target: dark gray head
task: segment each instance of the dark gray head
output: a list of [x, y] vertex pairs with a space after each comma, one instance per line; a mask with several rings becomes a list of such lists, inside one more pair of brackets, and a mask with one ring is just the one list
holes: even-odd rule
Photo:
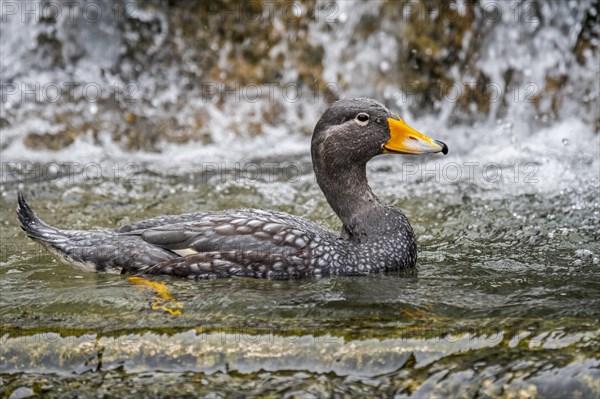
[[378, 155], [386, 153], [403, 154], [419, 154], [439, 152], [448, 153], [447, 145], [439, 141], [434, 140], [411, 128], [396, 115], [392, 114], [384, 105], [374, 100], [365, 98], [338, 100], [322, 115], [313, 132], [311, 152], [317, 182], [332, 208], [341, 219], [346, 229], [354, 234], [360, 230], [359, 225], [364, 224], [366, 231], [372, 230], [374, 217], [372, 211], [379, 212], [381, 204], [368, 185], [366, 173], [366, 165], [369, 160]]
[[448, 153], [447, 145], [440, 141], [434, 140], [411, 128], [396, 115], [392, 113], [381, 103], [372, 99], [364, 98], [351, 98], [337, 101], [326, 110], [315, 127], [312, 139], [312, 148], [313, 164], [319, 158], [327, 164], [335, 164], [340, 166], [363, 165], [375, 156], [386, 153], [407, 154], [421, 154], [439, 152]]

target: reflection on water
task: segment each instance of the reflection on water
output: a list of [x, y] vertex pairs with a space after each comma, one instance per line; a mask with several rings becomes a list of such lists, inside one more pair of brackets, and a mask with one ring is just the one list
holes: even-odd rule
[[[420, 239], [419, 271], [398, 276], [345, 277], [294, 281], [266, 281], [238, 278], [210, 281], [193, 281], [156, 277], [150, 280], [165, 285], [180, 308], [177, 316], [155, 307], [156, 291], [119, 275], [84, 273], [57, 262], [45, 251], [20, 233], [13, 213], [15, 192], [8, 189], [2, 203], [3, 237], [1, 316], [3, 325], [0, 365], [7, 393], [23, 385], [51, 393], [66, 386], [85, 396], [95, 395], [88, 387], [109, 381], [114, 393], [148, 392], [146, 385], [154, 382], [163, 395], [185, 392], [194, 383], [204, 393], [221, 386], [224, 391], [251, 394], [312, 392], [317, 396], [330, 396], [336, 392], [357, 395], [367, 389], [382, 395], [429, 396], [434, 392], [452, 396], [550, 396], [582, 392], [583, 397], [598, 396], [599, 285], [597, 211], [591, 209], [593, 190], [551, 196], [517, 195], [510, 201], [488, 197], [484, 191], [466, 183], [468, 193], [455, 193], [429, 180], [409, 183], [422, 191], [415, 196], [385, 196], [407, 212]], [[106, 192], [80, 180], [57, 187], [56, 181], [39, 184], [31, 203], [48, 222], [85, 228], [116, 225], [158, 214], [241, 206], [261, 206], [293, 212], [337, 228], [337, 222], [308, 175], [292, 181], [258, 182], [259, 190], [246, 181], [210, 184], [189, 184], [141, 171], [139, 180], [150, 179], [137, 194], [110, 180], [105, 182], [111, 189]], [[372, 174], [376, 193], [387, 189], [377, 181], [395, 181], [393, 158], [375, 162]], [[278, 198], [269, 199], [282, 189], [294, 200], [279, 206]], [[85, 198], [78, 202], [61, 193], [70, 193]], [[66, 202], [58, 204], [48, 199], [62, 197]], [[567, 375], [569, 384], [556, 383]], [[430, 184], [441, 192], [427, 191]]]
[[[69, 384], [69, 377], [52, 376], [54, 371], [69, 370], [77, 375], [82, 375], [81, 384], [99, 374], [105, 378], [113, 378], [125, 372], [134, 382], [139, 376], [158, 380], [166, 378], [182, 384], [202, 378], [208, 386], [223, 380], [236, 381], [247, 390], [248, 380], [255, 380], [256, 386], [248, 392], [259, 394], [267, 392], [260, 383], [268, 383], [268, 390], [277, 389], [288, 393], [309, 384], [324, 393], [345, 392], [357, 394], [365, 384], [380, 394], [428, 395], [433, 391], [456, 395], [458, 390], [465, 389], [473, 395], [478, 392], [483, 395], [518, 395], [523, 390], [530, 396], [563, 394], [577, 390], [585, 397], [597, 396], [598, 360], [569, 356], [558, 359], [558, 348], [584, 351], [589, 350], [593, 334], [569, 334], [561, 330], [550, 333], [554, 338], [533, 336], [530, 329], [511, 335], [498, 332], [488, 334], [448, 334], [441, 336], [431, 335], [427, 326], [420, 334], [413, 328], [408, 337], [375, 339], [353, 339], [324, 332], [320, 335], [305, 334], [313, 328], [280, 331], [257, 327], [242, 328], [197, 328], [181, 332], [125, 332], [114, 335], [98, 335], [91, 333], [74, 336], [49, 333], [10, 337], [3, 342], [3, 371], [10, 373], [9, 380], [15, 379], [14, 372], [32, 372], [49, 374], [48, 383], [56, 387]], [[171, 395], [183, 391], [176, 384], [156, 389], [162, 394]], [[569, 375], [569, 383], [558, 387], [554, 378]], [[114, 388], [128, 390], [127, 386], [120, 381]], [[78, 390], [84, 395], [91, 394], [81, 385]], [[300, 378], [301, 382], [291, 384], [290, 377]], [[527, 357], [520, 360], [511, 360], [512, 356]]]

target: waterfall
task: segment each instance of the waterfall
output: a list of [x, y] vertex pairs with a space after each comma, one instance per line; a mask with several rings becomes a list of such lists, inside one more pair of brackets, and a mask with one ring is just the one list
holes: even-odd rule
[[147, 2], [114, 2], [107, 0], [74, 2], [20, 1], [3, 2], [0, 10], [1, 92], [0, 113], [1, 143], [4, 159], [62, 159], [74, 151], [84, 157], [128, 156], [132, 151], [143, 158], [173, 149], [186, 161], [194, 157], [186, 153], [208, 148], [206, 155], [220, 153], [239, 145], [239, 152], [229, 152], [240, 157], [250, 148], [264, 148], [264, 142], [290, 142], [289, 151], [301, 151], [319, 115], [331, 100], [348, 96], [370, 96], [380, 100], [407, 119], [426, 129], [438, 130], [455, 151], [467, 152], [484, 144], [496, 153], [534, 139], [540, 153], [551, 152], [558, 144], [535, 139], [542, 128], [557, 131], [555, 139], [576, 146], [578, 141], [596, 140], [599, 127], [599, 28], [596, 0], [560, 2], [535, 0], [470, 2], [392, 1], [304, 1], [278, 5], [265, 1], [242, 4], [224, 0], [220, 8], [210, 4]]

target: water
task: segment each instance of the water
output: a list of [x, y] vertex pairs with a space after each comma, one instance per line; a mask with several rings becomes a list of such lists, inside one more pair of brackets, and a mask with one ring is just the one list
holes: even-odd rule
[[[409, 397], [600, 397], [600, 344], [600, 138], [596, 132], [597, 107], [598, 63], [577, 64], [573, 47], [590, 6], [583, 3], [541, 3], [539, 24], [522, 24], [506, 18], [511, 5], [478, 41], [479, 55], [460, 55], [500, 83], [510, 68], [516, 82], [545, 86], [555, 70], [570, 69], [570, 76], [561, 88], [561, 106], [552, 112], [552, 93], [543, 95], [548, 110], [523, 102], [498, 102], [472, 113], [458, 102], [442, 101], [419, 110], [419, 97], [402, 97], [406, 88], [391, 76], [390, 83], [381, 83], [379, 74], [395, 72], [403, 42], [390, 33], [392, 20], [388, 18], [368, 40], [349, 42], [353, 32], [390, 5], [378, 3], [371, 7], [339, 5], [339, 24], [328, 31], [323, 19], [312, 21], [306, 32], [311, 43], [330, 43], [324, 54], [324, 79], [350, 82], [340, 95], [368, 94], [386, 101], [415, 127], [449, 144], [450, 154], [419, 158], [382, 156], [369, 163], [369, 180], [379, 197], [405, 211], [418, 235], [419, 254], [418, 271], [399, 275], [313, 279], [297, 281], [260, 281], [240, 278], [198, 282], [153, 276], [168, 288], [173, 298], [159, 300], [153, 290], [119, 275], [86, 273], [60, 263], [21, 233], [14, 213], [17, 189], [26, 192], [34, 209], [49, 223], [72, 228], [113, 227], [155, 215], [243, 207], [275, 209], [307, 217], [335, 230], [340, 225], [315, 183], [310, 164], [309, 137], [301, 133], [313, 125], [326, 103], [305, 98], [298, 102], [202, 102], [184, 90], [186, 72], [160, 58], [161, 46], [157, 45], [158, 63], [178, 73], [141, 70], [141, 101], [123, 109], [107, 101], [2, 102], [2, 179], [0, 203], [2, 246], [0, 265], [1, 303], [0, 390], [4, 396], [26, 388], [53, 397], [72, 391], [83, 397], [109, 396], [171, 396], [177, 393], [326, 397], [371, 395]], [[64, 65], [43, 65], [48, 81], [64, 81], [63, 75], [87, 73], [97, 82], [103, 62], [122, 66], [112, 77], [126, 82], [128, 63], [135, 69], [135, 62], [108, 50], [132, 39], [125, 34], [117, 34], [101, 25], [79, 27], [105, 45]], [[1, 24], [3, 45], [12, 48], [12, 68], [2, 59], [2, 75], [18, 82], [37, 79], [35, 53], [19, 53], [18, 42], [48, 27], [31, 21], [32, 32], [15, 22]], [[198, 130], [205, 132], [184, 144], [165, 138], [129, 152], [127, 142], [110, 133], [123, 123], [131, 130], [164, 128], [170, 132], [194, 124], [197, 111], [211, 116]], [[61, 134], [67, 125], [58, 115], [77, 115], [71, 124], [76, 131], [90, 121], [102, 120], [86, 128], [96, 131], [76, 135], [72, 143], [53, 150], [28, 146], [26, 136], [32, 132]], [[260, 134], [250, 134], [247, 125], [267, 108], [276, 108], [282, 117], [260, 126]], [[151, 21], [156, 32], [173, 18], [158, 6], [136, 16]], [[64, 22], [56, 30], [60, 42], [85, 47], [87, 39], [72, 37], [73, 26]], [[172, 91], [150, 101], [166, 75]], [[456, 82], [468, 81], [466, 69], [455, 68]], [[291, 65], [283, 79], [294, 79], [299, 66]], [[137, 114], [135, 122], [122, 122], [125, 111]], [[384, 41], [388, 47], [381, 54], [372, 50]], [[179, 121], [161, 124], [177, 113]], [[558, 21], [559, 12], [572, 20]], [[6, 39], [5, 32], [23, 34]], [[549, 48], [565, 50], [560, 57]], [[531, 42], [522, 38], [535, 32]]]

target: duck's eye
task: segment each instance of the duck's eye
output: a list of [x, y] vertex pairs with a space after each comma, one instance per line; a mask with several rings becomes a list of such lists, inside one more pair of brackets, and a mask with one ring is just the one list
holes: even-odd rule
[[368, 124], [370, 118], [368, 114], [364, 113], [360, 113], [356, 116], [355, 120], [359, 125], [364, 126], [367, 124]]

